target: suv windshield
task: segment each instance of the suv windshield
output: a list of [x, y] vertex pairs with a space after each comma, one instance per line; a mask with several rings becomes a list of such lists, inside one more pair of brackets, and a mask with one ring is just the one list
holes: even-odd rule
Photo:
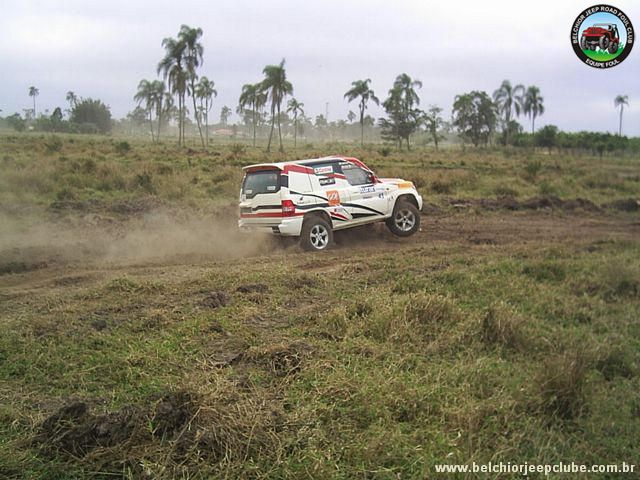
[[262, 171], [247, 172], [243, 184], [242, 193], [246, 195], [247, 198], [253, 198], [256, 194], [274, 193], [280, 190], [280, 170], [266, 170]]

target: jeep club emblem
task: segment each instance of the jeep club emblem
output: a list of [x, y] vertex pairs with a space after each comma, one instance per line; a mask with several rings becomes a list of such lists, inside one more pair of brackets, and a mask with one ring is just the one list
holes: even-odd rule
[[623, 11], [610, 5], [600, 4], [587, 8], [577, 17], [572, 26], [571, 33], [571, 42], [576, 55], [586, 64], [595, 68], [608, 68], [616, 66], [626, 59], [633, 47], [634, 35], [633, 27], [629, 18]]

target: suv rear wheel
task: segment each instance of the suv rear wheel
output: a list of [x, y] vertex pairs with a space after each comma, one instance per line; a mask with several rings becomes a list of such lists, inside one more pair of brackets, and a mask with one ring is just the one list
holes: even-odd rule
[[396, 203], [391, 217], [386, 220], [386, 224], [390, 231], [394, 234], [401, 237], [407, 237], [412, 235], [420, 229], [420, 212], [412, 203], [401, 200]]
[[300, 244], [304, 250], [313, 251], [320, 251], [325, 250], [330, 246], [333, 241], [333, 234], [332, 229], [328, 222], [320, 216], [313, 215], [304, 220], [300, 240]]

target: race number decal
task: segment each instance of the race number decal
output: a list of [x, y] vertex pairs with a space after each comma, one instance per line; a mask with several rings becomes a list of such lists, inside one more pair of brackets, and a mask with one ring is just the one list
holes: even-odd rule
[[339, 192], [335, 190], [331, 190], [326, 192], [329, 206], [333, 206], [341, 204], [340, 203], [340, 199]]

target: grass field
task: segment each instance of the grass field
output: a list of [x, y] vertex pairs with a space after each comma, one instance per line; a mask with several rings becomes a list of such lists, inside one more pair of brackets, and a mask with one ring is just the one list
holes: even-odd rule
[[[307, 145], [282, 157], [238, 144], [214, 145], [209, 153], [134, 140], [79, 136], [57, 137], [27, 134], [0, 136], [0, 478], [433, 478], [435, 464], [479, 462], [580, 463], [638, 463], [640, 428], [640, 238], [638, 158], [571, 156], [529, 151], [456, 149], [397, 152], [379, 146]], [[395, 239], [380, 225], [341, 233], [333, 250], [311, 255], [270, 239], [241, 236], [233, 229], [242, 164], [285, 158], [310, 157], [344, 152], [361, 158], [383, 176], [413, 179], [426, 200], [422, 232], [408, 239]]]
[[594, 60], [604, 62], [612, 60], [618, 56], [624, 49], [624, 45], [622, 44], [618, 47], [618, 51], [612, 54], [607, 51], [599, 50], [594, 51], [587, 49], [582, 51], [586, 54], [585, 55]]

